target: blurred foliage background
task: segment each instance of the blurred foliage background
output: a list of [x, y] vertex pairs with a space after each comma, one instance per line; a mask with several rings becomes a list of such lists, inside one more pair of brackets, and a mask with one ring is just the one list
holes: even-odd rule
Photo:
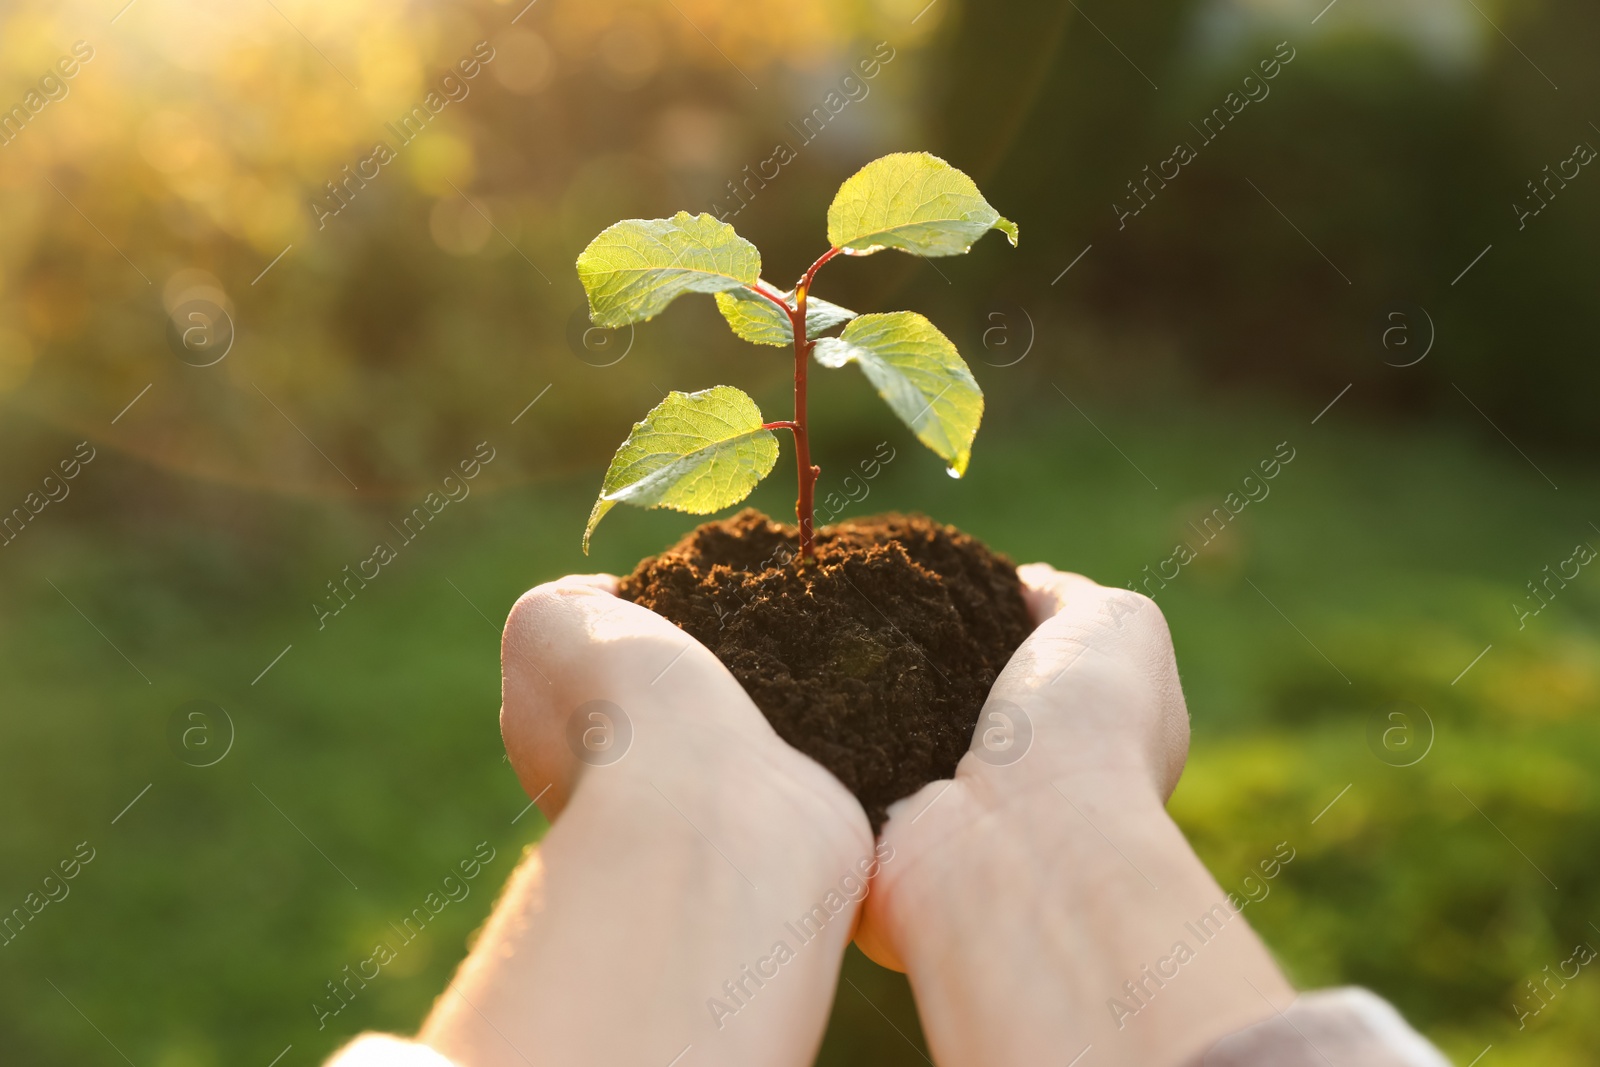
[[[853, 374], [814, 376], [820, 490], [887, 437], [899, 453], [857, 510], [915, 508], [963, 526], [1017, 559], [1043, 558], [1115, 585], [1140, 581], [1282, 441], [1296, 460], [1158, 595], [1174, 630], [1194, 721], [1194, 756], [1172, 808], [1226, 889], [1287, 841], [1297, 857], [1246, 912], [1300, 983], [1372, 985], [1462, 1063], [1580, 1065], [1600, 1043], [1600, 978], [1586, 971], [1538, 1004], [1527, 986], [1599, 936], [1600, 576], [1550, 580], [1581, 542], [1600, 546], [1595, 407], [1597, 177], [1571, 161], [1594, 144], [1600, 11], [1579, 1], [1159, 0], [1133, 8], [1099, 2], [916, 0], [539, 0], [535, 3], [15, 3], [0, 17], [0, 509], [26, 508], [0, 538], [0, 910], [17, 908], [82, 841], [95, 851], [61, 899], [0, 945], [0, 1061], [23, 1064], [313, 1064], [355, 1030], [415, 1027], [521, 849], [543, 831], [498, 750], [497, 627], [519, 591], [570, 570], [625, 570], [693, 525], [686, 516], [619, 512], [585, 561], [578, 536], [605, 462], [629, 425], [666, 391], [736, 383], [773, 411], [787, 405], [786, 358], [733, 340], [707, 301], [685, 301], [635, 334], [585, 333], [573, 257], [614, 219], [716, 209], [762, 249], [769, 279], [788, 281], [822, 250], [824, 208], [842, 178], [885, 151], [928, 148], [968, 171], [1024, 238], [932, 264], [890, 254], [829, 267], [819, 294], [853, 308], [927, 311], [967, 354], [990, 402], [968, 479], [951, 482]], [[903, 980], [851, 955], [821, 1064], [923, 1063], [914, 1010]], [[481, 840], [499, 851], [481, 881], [324, 1030], [310, 1003]], [[320, 631], [311, 603], [482, 440], [496, 457], [398, 562]], [[202, 768], [171, 738], [175, 713], [195, 699], [227, 709], [225, 757]], [[1295, 57], [1210, 142], [1196, 129], [1283, 41]], [[1132, 191], [1181, 141], [1198, 150], [1176, 178]], [[774, 477], [754, 502], [783, 516], [793, 495]], [[747, 182], [783, 142], [796, 153], [774, 178]], [[64, 482], [58, 465], [86, 440], [95, 458]], [[389, 129], [422, 106], [414, 138]], [[874, 78], [844, 80], [876, 55]]]

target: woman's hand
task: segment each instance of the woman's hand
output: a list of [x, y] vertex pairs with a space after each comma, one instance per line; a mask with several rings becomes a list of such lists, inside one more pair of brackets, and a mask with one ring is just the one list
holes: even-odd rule
[[615, 578], [585, 575], [545, 584], [522, 596], [510, 614], [503, 640], [502, 732], [512, 766], [554, 826], [518, 871], [464, 966], [423, 1029], [422, 1040], [466, 1067], [524, 1063], [643, 1064], [809, 1065], [821, 1041], [844, 949], [851, 936], [875, 851], [860, 805], [824, 769], [783, 742], [714, 654], [662, 617], [614, 596]]
[[951, 781], [936, 782], [892, 807], [882, 837], [894, 857], [875, 878], [857, 941], [872, 958], [909, 974], [933, 1052], [941, 1066], [1069, 1063], [1092, 1044], [1092, 1064], [1171, 1065], [1208, 1047], [1216, 1038], [1274, 1013], [1293, 993], [1253, 933], [1234, 913], [1163, 808], [1188, 755], [1188, 718], [1166, 622], [1150, 599], [1035, 564], [1020, 570], [1038, 628], [1020, 647], [990, 693], [970, 750]]

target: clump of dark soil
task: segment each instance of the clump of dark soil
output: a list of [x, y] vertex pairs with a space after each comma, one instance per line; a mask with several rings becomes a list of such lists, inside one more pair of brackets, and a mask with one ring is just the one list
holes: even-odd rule
[[1032, 628], [1014, 565], [964, 533], [921, 516], [891, 515], [841, 523], [818, 530], [816, 560], [800, 566], [796, 531], [748, 508], [727, 520], [702, 525], [661, 555], [645, 560], [621, 583], [620, 594], [667, 617], [718, 655], [785, 741], [827, 767], [862, 803], [876, 832], [885, 820], [887, 806], [933, 780], [950, 777], [970, 744], [979, 713], [1000, 670]]

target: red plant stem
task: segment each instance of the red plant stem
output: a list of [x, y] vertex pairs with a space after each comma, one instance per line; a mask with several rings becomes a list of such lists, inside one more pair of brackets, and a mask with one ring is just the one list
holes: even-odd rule
[[819, 269], [830, 260], [843, 251], [838, 247], [831, 247], [828, 251], [821, 255], [806, 271], [797, 287], [797, 296], [802, 300], [805, 292], [809, 290], [812, 280]]
[[811, 462], [807, 421], [807, 375], [811, 342], [806, 339], [805, 310], [805, 288], [797, 288], [796, 295], [797, 310], [791, 313], [795, 341], [794, 397], [794, 433], [799, 488], [796, 509], [801, 561], [814, 558], [814, 487], [821, 470]]
[[746, 287], [751, 291], [767, 299], [781, 308], [786, 316], [790, 313], [789, 305], [777, 294], [766, 288], [759, 283]]
[[795, 436], [798, 489], [796, 510], [801, 560], [814, 558], [814, 488], [821, 469], [811, 463], [809, 444], [807, 401], [808, 357], [815, 342], [807, 338], [806, 317], [806, 302], [809, 289], [818, 269], [843, 250], [832, 246], [810, 266], [797, 284], [793, 309], [780, 297], [759, 283], [746, 287], [780, 307], [789, 318], [795, 343], [794, 412], [792, 421], [776, 421], [763, 424], [764, 429], [789, 429]]
[[795, 436], [799, 492], [796, 509], [801, 560], [815, 558], [814, 533], [814, 489], [821, 470], [810, 461], [807, 401], [807, 376], [810, 352], [815, 342], [807, 338], [806, 305], [809, 290], [815, 275], [822, 266], [842, 250], [837, 247], [831, 247], [807, 269], [795, 288], [795, 308], [790, 314], [795, 343], [794, 401], [793, 430]]

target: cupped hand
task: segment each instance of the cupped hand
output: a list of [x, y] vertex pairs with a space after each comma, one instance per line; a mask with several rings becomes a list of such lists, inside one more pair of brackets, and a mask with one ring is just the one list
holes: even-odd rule
[[535, 588], [517, 601], [504, 630], [501, 727], [509, 759], [528, 794], [553, 822], [538, 848], [518, 870], [474, 950], [423, 1030], [422, 1039], [463, 1067], [514, 1067], [528, 1062], [601, 1065], [637, 1063], [795, 1067], [812, 1062], [822, 1037], [843, 954], [854, 928], [874, 845], [865, 813], [825, 769], [783, 742], [714, 654], [659, 615], [615, 596], [616, 579], [605, 575], [567, 578]]
[[580, 575], [538, 586], [517, 600], [503, 633], [501, 728], [509, 759], [525, 789], [552, 821], [591, 779], [599, 790], [625, 777], [684, 778], [687, 795], [673, 800], [734, 816], [760, 799], [763, 817], [783, 820], [750, 829], [796, 833], [870, 852], [870, 835], [859, 805], [829, 773], [782, 741], [733, 676], [710, 650], [660, 615], [616, 596], [617, 579], [610, 575]]
[[[1085, 1064], [1145, 1066], [1183, 1063], [1221, 1036], [1273, 1013], [1272, 997], [1287, 1005], [1292, 991], [1252, 931], [1226, 907], [1227, 899], [1164, 810], [1188, 756], [1189, 722], [1167, 624], [1152, 600], [1034, 564], [1019, 570], [1037, 626], [997, 679], [954, 779], [933, 783], [891, 807], [880, 847], [887, 855], [864, 906], [857, 942], [873, 959], [908, 973], [934, 1058], [944, 1067], [989, 1067], [1075, 1062], [1093, 1048]], [[1218, 931], [1201, 943], [1193, 929]]]
[[1035, 629], [1014, 654], [993, 687], [976, 726], [972, 747], [951, 780], [934, 782], [893, 806], [882, 836], [896, 858], [875, 880], [857, 942], [879, 964], [905, 970], [891, 930], [896, 886], [919, 865], [963, 862], [960, 841], [1010, 809], [1040, 801], [1068, 813], [1082, 793], [1129, 790], [1166, 800], [1178, 783], [1188, 751], [1189, 721], [1167, 622], [1151, 599], [1129, 590], [1104, 587], [1080, 575], [1057, 571], [1044, 563], [1018, 568]]

